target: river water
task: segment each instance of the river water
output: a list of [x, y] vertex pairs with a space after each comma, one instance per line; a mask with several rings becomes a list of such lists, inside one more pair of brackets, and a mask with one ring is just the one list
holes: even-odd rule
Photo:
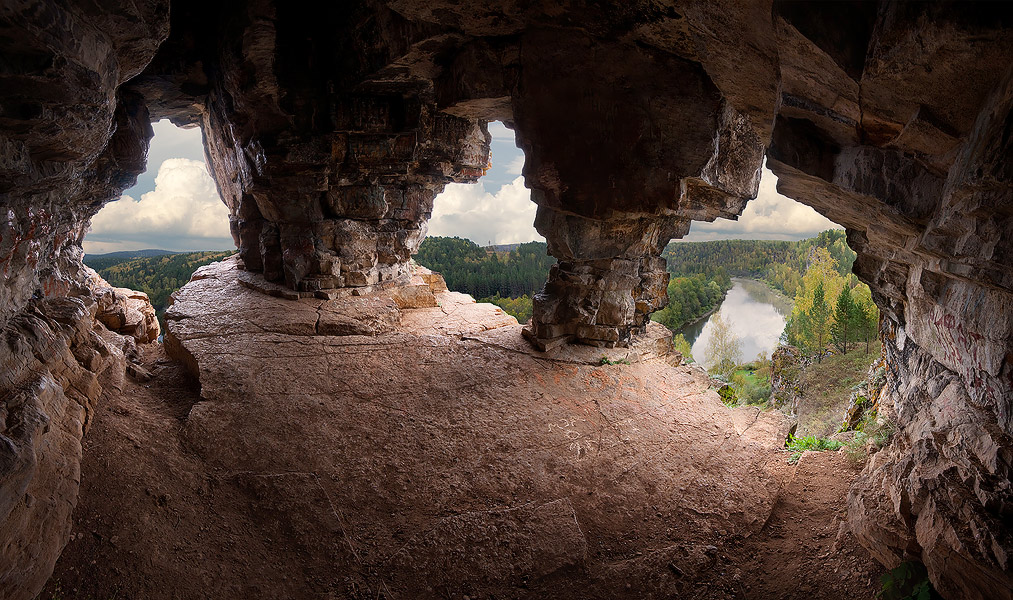
[[688, 325], [680, 331], [691, 345], [694, 359], [709, 368], [708, 354], [714, 319], [719, 316], [729, 324], [733, 333], [739, 340], [742, 353], [740, 362], [745, 363], [754, 360], [762, 353], [770, 355], [777, 345], [792, 307], [791, 300], [774, 291], [765, 284], [754, 280], [733, 278], [733, 285], [716, 312], [709, 317]]

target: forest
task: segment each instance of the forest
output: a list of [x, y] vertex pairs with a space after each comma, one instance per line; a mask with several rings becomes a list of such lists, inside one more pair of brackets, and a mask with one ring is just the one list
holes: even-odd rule
[[544, 285], [551, 265], [555, 263], [555, 259], [547, 254], [547, 245], [543, 242], [531, 242], [508, 246], [509, 250], [502, 247], [483, 248], [468, 239], [434, 236], [425, 240], [414, 258], [417, 263], [442, 274], [451, 290], [467, 293], [480, 301], [496, 304], [523, 323], [530, 319], [532, 310], [532, 298]]
[[[761, 280], [790, 297], [796, 297], [804, 276], [818, 249], [823, 249], [834, 262], [834, 271], [841, 277], [855, 277], [850, 274], [856, 255], [847, 245], [844, 230], [826, 230], [814, 237], [798, 241], [728, 240], [705, 242], [670, 242], [662, 253], [672, 277], [668, 288], [669, 306], [655, 313], [651, 318], [676, 331], [711, 312], [731, 286], [730, 277], [744, 277]], [[715, 299], [712, 284], [721, 290], [721, 295]], [[851, 284], [857, 284], [857, 278]]]
[[[651, 317], [675, 331], [713, 311], [731, 287], [731, 276], [756, 278], [796, 299], [796, 312], [788, 319], [786, 341], [811, 350], [838, 340], [842, 350], [853, 340], [867, 337], [870, 321], [879, 319], [867, 288], [850, 273], [855, 258], [841, 230], [827, 230], [814, 237], [796, 242], [751, 240], [733, 240], [696, 243], [671, 242], [663, 252], [671, 277], [668, 287], [669, 305]], [[425, 240], [415, 258], [418, 263], [443, 275], [450, 289], [470, 294], [480, 301], [495, 303], [523, 323], [531, 317], [533, 296], [540, 291], [555, 259], [547, 254], [545, 242], [532, 242], [486, 249], [464, 238], [433, 236]], [[175, 254], [151, 250], [138, 252], [140, 257], [127, 253], [85, 256], [85, 261], [113, 285], [145, 291], [160, 314], [165, 310], [169, 295], [189, 280], [194, 269], [227, 256], [233, 252], [207, 251]], [[841, 323], [848, 331], [833, 333], [832, 323]], [[833, 315], [852, 313], [851, 321]], [[817, 293], [816, 281], [823, 281], [822, 289]], [[859, 312], [870, 314], [868, 319], [860, 319]], [[840, 299], [845, 289], [848, 297]]]

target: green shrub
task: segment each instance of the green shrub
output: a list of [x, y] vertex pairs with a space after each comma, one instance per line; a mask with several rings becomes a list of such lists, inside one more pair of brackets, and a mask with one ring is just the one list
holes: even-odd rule
[[732, 386], [725, 384], [717, 390], [722, 402], [729, 407], [733, 407], [738, 405], [738, 399]]
[[867, 455], [866, 447], [870, 440], [875, 447], [880, 448], [886, 445], [892, 436], [894, 429], [893, 424], [887, 420], [877, 418], [875, 411], [869, 411], [855, 427], [856, 432], [854, 438], [845, 444], [844, 451], [848, 458], [855, 463], [863, 463]]
[[842, 447], [843, 443], [839, 441], [824, 438], [820, 438], [810, 435], [802, 437], [796, 437], [792, 435], [788, 437], [787, 446], [788, 450], [792, 451], [792, 455], [789, 459], [789, 464], [795, 464], [799, 459], [804, 451], [810, 450], [815, 451], [823, 451], [827, 450], [836, 451]]

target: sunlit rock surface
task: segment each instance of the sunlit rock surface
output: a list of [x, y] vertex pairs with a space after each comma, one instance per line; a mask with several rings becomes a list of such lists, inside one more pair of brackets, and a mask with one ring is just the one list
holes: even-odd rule
[[[168, 310], [168, 349], [198, 373], [201, 400], [190, 410], [180, 437], [225, 484], [244, 490], [250, 512], [269, 511], [285, 531], [283, 545], [310, 549], [305, 577], [288, 583], [294, 596], [319, 597], [321, 586], [388, 590], [387, 594], [604, 597], [631, 584], [642, 593], [676, 593], [707, 565], [707, 556], [683, 556], [702, 549], [717, 529], [731, 536], [757, 532], [772, 508], [779, 484], [770, 463], [783, 443], [787, 422], [778, 414], [727, 410], [698, 371], [669, 363], [669, 335], [646, 336], [632, 348], [607, 351], [615, 366], [603, 365], [601, 349], [566, 347], [540, 354], [521, 339], [517, 322], [496, 307], [432, 285], [433, 307], [399, 307], [389, 290], [334, 299], [285, 300], [239, 285], [236, 258], [200, 268]], [[641, 577], [673, 560], [685, 571], [687, 581]], [[266, 566], [278, 561], [270, 547], [251, 549]], [[222, 589], [242, 583], [224, 579]], [[350, 325], [328, 329], [335, 320]]]

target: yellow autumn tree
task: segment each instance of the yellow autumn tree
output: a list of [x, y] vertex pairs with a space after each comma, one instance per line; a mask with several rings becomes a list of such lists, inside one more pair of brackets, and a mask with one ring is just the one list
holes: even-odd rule
[[786, 331], [789, 342], [802, 348], [808, 352], [822, 355], [830, 338], [830, 331], [833, 324], [833, 312], [829, 308], [830, 303], [834, 301], [847, 284], [847, 280], [839, 274], [837, 262], [824, 247], [814, 247], [812, 251], [808, 266], [797, 291], [793, 308], [786, 327]]

